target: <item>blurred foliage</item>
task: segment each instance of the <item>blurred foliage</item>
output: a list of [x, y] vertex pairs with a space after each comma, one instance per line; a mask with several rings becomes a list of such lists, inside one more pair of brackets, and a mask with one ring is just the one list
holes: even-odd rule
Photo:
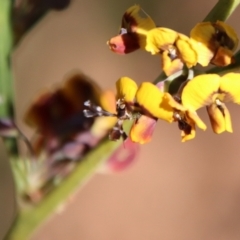
[[17, 44], [26, 32], [34, 26], [37, 22], [41, 18], [50, 10], [62, 10], [68, 7], [71, 1], [72, 0], [16, 0], [13, 6], [12, 11], [12, 19], [14, 38], [14, 44]]

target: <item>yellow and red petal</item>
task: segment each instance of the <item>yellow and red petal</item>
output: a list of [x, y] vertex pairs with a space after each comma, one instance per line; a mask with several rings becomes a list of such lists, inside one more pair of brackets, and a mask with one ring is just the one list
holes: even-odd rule
[[238, 44], [238, 37], [234, 29], [225, 23], [220, 21], [215, 22], [217, 23], [207, 22], [203, 22], [196, 25], [192, 30], [190, 34], [191, 38], [200, 43], [199, 48], [196, 48], [198, 55], [198, 61], [201, 65], [206, 66], [210, 61], [214, 64], [218, 66], [225, 66], [233, 62], [233, 53], [236, 49]]
[[124, 28], [129, 32], [136, 32], [140, 34], [144, 34], [148, 31], [156, 27], [155, 23], [154, 22], [148, 14], [144, 11], [143, 11], [139, 5], [134, 5], [127, 9], [123, 16], [122, 20], [122, 24], [121, 27]]
[[147, 13], [143, 11], [139, 5], [135, 5], [127, 9], [127, 10], [124, 15], [123, 15], [121, 28], [125, 30], [126, 30], [127, 33], [121, 36], [125, 38], [124, 42], [127, 43], [125, 42], [129, 43], [124, 45], [127, 45], [126, 49], [130, 49], [130, 47], [133, 49], [135, 48], [131, 47], [132, 46], [136, 47], [137, 46], [138, 46], [143, 49], [145, 48], [146, 42], [146, 35], [148, 31], [156, 27], [155, 23]]
[[116, 36], [111, 38], [107, 43], [111, 51], [112, 51], [119, 54], [125, 54], [130, 53], [140, 48], [145, 48], [146, 42], [146, 35], [148, 31], [156, 27], [155, 24], [149, 15], [148, 15], [141, 9], [139, 5], [135, 5], [131, 7], [124, 13], [122, 20], [121, 30], [119, 34]]
[[231, 101], [235, 103], [240, 104], [240, 74], [238, 73], [228, 73], [221, 77], [220, 88], [220, 92], [226, 93], [225, 94], [226, 97], [223, 99], [225, 103]]
[[220, 85], [220, 76], [216, 74], [205, 74], [197, 76], [188, 82], [183, 89], [181, 97], [182, 103], [182, 105], [191, 111], [195, 111], [200, 108], [207, 105], [210, 105], [213, 101], [214, 94], [218, 93], [218, 92]]
[[138, 87], [135, 81], [130, 78], [126, 77], [122, 77], [116, 82], [117, 94], [117, 99], [124, 99], [125, 101], [129, 103], [133, 103]]
[[232, 127], [230, 114], [228, 110], [225, 105], [225, 104], [222, 103], [221, 108], [223, 109], [219, 109], [219, 107], [215, 104], [213, 104], [207, 107], [207, 109], [211, 124], [212, 128], [215, 133], [219, 134], [225, 131], [230, 132], [232, 132]]
[[130, 132], [130, 137], [132, 141], [138, 143], [143, 144], [147, 143], [151, 141], [152, 137], [155, 128], [156, 122], [157, 124], [157, 119], [150, 117], [146, 115], [142, 115], [139, 119], [138, 118], [134, 124], [133, 124], [131, 129]]
[[166, 28], [154, 28], [147, 33], [146, 44], [145, 50], [149, 52], [151, 52], [151, 54], [156, 54], [160, 52], [160, 50], [164, 51], [169, 49], [169, 47], [172, 47], [176, 40], [178, 36], [178, 33], [173, 30]]
[[233, 56], [233, 52], [232, 51], [228, 49], [223, 47], [219, 47], [216, 52], [212, 60], [211, 59], [211, 63], [217, 66], [223, 67], [235, 62], [235, 60]]
[[139, 37], [134, 33], [125, 33], [127, 34], [118, 35], [110, 39], [107, 43], [111, 51], [118, 54], [127, 54], [137, 50], [140, 48]]
[[237, 47], [238, 43], [238, 37], [235, 31], [232, 27], [225, 23], [221, 21], [218, 21], [214, 23], [210, 22], [203, 22], [199, 23], [191, 30], [190, 34], [191, 38], [195, 39], [197, 41], [202, 43], [207, 46], [213, 51], [220, 46], [222, 46], [230, 50], [235, 51]]

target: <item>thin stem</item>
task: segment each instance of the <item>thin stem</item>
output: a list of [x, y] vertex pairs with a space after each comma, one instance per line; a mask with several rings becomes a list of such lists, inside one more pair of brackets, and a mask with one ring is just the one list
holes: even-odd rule
[[219, 0], [217, 3], [206, 17], [203, 21], [205, 22], [209, 21], [214, 22], [218, 20], [225, 21], [229, 18], [235, 9], [236, 9], [240, 2], [240, 0]]
[[96, 149], [90, 152], [87, 156], [82, 159], [76, 167], [74, 171], [57, 187], [38, 204], [29, 210], [20, 210], [18, 218], [15, 224], [7, 237], [8, 240], [25, 240], [29, 238], [37, 228], [42, 223], [55, 211], [57, 207], [63, 207], [60, 205], [66, 204], [67, 200], [79, 189], [81, 188], [94, 173], [99, 166], [105, 162], [122, 143], [121, 141], [115, 142], [109, 141], [107, 138], [103, 143], [99, 145]]
[[0, 117], [4, 117], [13, 118], [13, 96], [14, 98], [13, 89], [13, 84], [10, 63], [10, 58], [12, 47], [12, 37], [10, 17], [11, 9], [12, 5], [12, 1], [8, 0], [1, 0], [0, 3]]
[[[12, 35], [11, 16], [12, 7], [13, 1], [9, 0], [1, 0], [0, 3], [0, 118], [14, 119], [14, 105], [13, 107], [14, 99], [14, 91], [12, 74], [11, 69], [11, 57], [13, 37]], [[15, 139], [4, 139], [5, 146], [7, 147], [9, 153], [15, 156], [17, 153], [17, 145]]]

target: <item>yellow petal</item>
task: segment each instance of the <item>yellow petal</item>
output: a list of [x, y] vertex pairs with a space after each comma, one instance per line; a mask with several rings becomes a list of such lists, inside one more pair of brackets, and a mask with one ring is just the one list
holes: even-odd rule
[[186, 112], [187, 118], [187, 119], [191, 119], [193, 123], [194, 122], [200, 129], [205, 130], [207, 129], [207, 127], [203, 121], [201, 119], [196, 112], [188, 111]]
[[137, 90], [138, 87], [136, 83], [131, 79], [127, 77], [122, 77], [116, 82], [117, 94], [117, 99], [122, 99], [122, 98], [127, 102], [132, 103], [134, 100]]
[[173, 109], [170, 105], [169, 103], [169, 99], [165, 97], [165, 94], [160, 91], [155, 85], [149, 82], [143, 82], [140, 86], [136, 94], [136, 100], [139, 105], [148, 113], [155, 117], [160, 118], [169, 122], [171, 122], [174, 120], [173, 117]]
[[238, 38], [236, 33], [232, 27], [221, 21], [217, 21], [216, 23], [207, 22], [203, 22], [196, 25], [192, 30], [190, 34], [191, 38], [200, 43], [199, 48], [196, 48], [198, 55], [198, 61], [202, 66], [206, 66], [210, 61], [214, 64], [218, 66], [225, 66], [232, 63], [232, 57], [233, 53], [236, 49], [238, 44]]
[[178, 38], [176, 42], [176, 45], [178, 50], [180, 54], [181, 59], [185, 62], [188, 68], [190, 68], [196, 65], [197, 63], [198, 58], [197, 53], [194, 48], [194, 42], [186, 36], [182, 34], [178, 34]]
[[133, 43], [133, 34], [135, 34], [134, 38], [136, 42], [137, 38], [138, 46], [139, 44], [140, 48], [144, 49], [146, 45], [146, 35], [148, 31], [156, 27], [155, 23], [147, 13], [143, 11], [139, 5], [134, 5], [127, 10], [123, 16], [122, 21], [122, 29], [126, 29], [127, 33], [131, 34], [127, 34], [129, 39], [131, 36], [131, 40]]
[[183, 131], [181, 131], [182, 142], [186, 142], [186, 141], [194, 139], [196, 134], [195, 126], [194, 125], [190, 127], [193, 127], [191, 128], [191, 132], [188, 134], [187, 134]]
[[176, 110], [184, 112], [185, 110], [186, 112], [186, 108], [182, 105], [180, 104], [176, 101], [175, 100], [169, 93], [165, 92], [164, 91], [163, 101], [167, 102], [169, 106], [170, 106]]
[[213, 95], [218, 92], [218, 90], [220, 86], [220, 78], [221, 77], [216, 74], [205, 74], [197, 76], [196, 77], [189, 81], [183, 89], [181, 97], [182, 103], [183, 106], [190, 110], [194, 111], [204, 106], [211, 104], [213, 101]]
[[238, 73], [228, 73], [221, 77], [220, 86], [220, 92], [221, 92], [225, 93], [226, 97], [223, 99], [225, 103], [226, 102], [230, 102], [231, 101], [235, 103], [240, 104], [240, 74]]
[[156, 54], [160, 52], [160, 49], [164, 51], [174, 44], [178, 36], [178, 33], [170, 29], [166, 28], [154, 28], [147, 33], [146, 45], [145, 50], [149, 52], [151, 52], [151, 54]]
[[215, 29], [211, 22], [203, 22], [199, 23], [192, 29], [190, 33], [190, 37], [198, 42], [200, 42], [207, 46], [211, 45], [210, 44], [210, 41], [215, 33]]
[[204, 67], [209, 65], [210, 62], [214, 56], [214, 52], [210, 49], [204, 44], [195, 40], [195, 39], [190, 38], [191, 40], [191, 44], [193, 48], [197, 54], [197, 61], [200, 65], [204, 66]]
[[144, 11], [143, 11], [139, 5], [134, 5], [127, 9], [122, 19], [122, 28], [126, 28], [128, 30], [126, 31], [141, 33], [139, 34], [144, 34], [148, 31], [156, 27], [155, 23], [154, 22], [148, 14]]
[[209, 106], [208, 105], [207, 109], [210, 120], [212, 127], [213, 131], [218, 134], [219, 134], [225, 131], [232, 132], [232, 127], [230, 114], [228, 110], [224, 104], [221, 105], [222, 109], [222, 110], [219, 109], [216, 104], [213, 104]]
[[144, 144], [151, 141], [155, 126], [157, 122], [157, 120], [151, 117], [144, 115], [142, 115], [133, 125], [130, 131], [130, 137], [133, 142], [138, 142], [136, 143]]
[[112, 113], [116, 111], [116, 100], [114, 92], [109, 90], [107, 90], [103, 92], [100, 95], [100, 106], [105, 110], [109, 112], [113, 112]]

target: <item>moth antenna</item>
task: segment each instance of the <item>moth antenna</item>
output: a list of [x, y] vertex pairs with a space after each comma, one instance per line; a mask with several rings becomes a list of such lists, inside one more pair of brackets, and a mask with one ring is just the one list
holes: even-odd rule
[[84, 106], [89, 107], [91, 106], [91, 102], [92, 101], [88, 100], [84, 102]]
[[84, 109], [83, 112], [85, 117], [88, 118], [94, 117], [98, 116], [98, 114], [94, 112], [93, 112], [90, 110]]
[[88, 100], [84, 102], [84, 106], [85, 106], [90, 109], [85, 109], [83, 110], [84, 116], [88, 118], [92, 117], [103, 116], [115, 116], [117, 115], [104, 110], [99, 106], [95, 105], [89, 100]]

